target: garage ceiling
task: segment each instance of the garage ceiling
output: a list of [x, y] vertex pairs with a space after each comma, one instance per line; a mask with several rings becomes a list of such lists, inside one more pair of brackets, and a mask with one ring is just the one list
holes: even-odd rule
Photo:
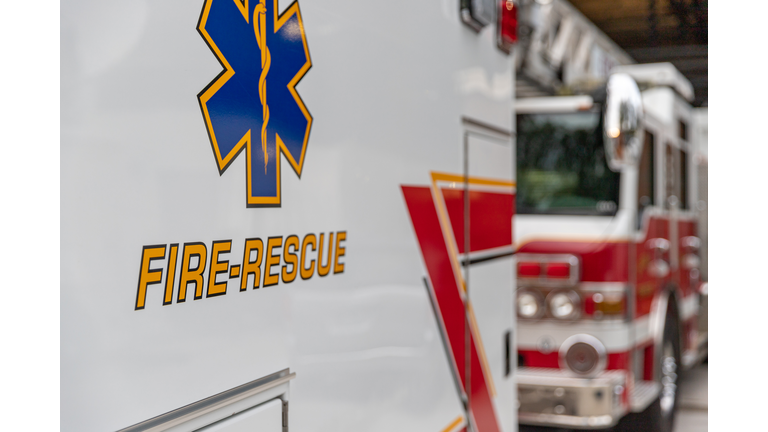
[[672, 62], [694, 85], [695, 97], [694, 106], [706, 106], [707, 100], [708, 71], [707, 0], [567, 0], [639, 63]]

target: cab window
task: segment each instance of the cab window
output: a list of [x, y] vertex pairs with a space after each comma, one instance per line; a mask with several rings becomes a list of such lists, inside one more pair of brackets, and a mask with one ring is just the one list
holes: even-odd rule
[[653, 205], [655, 200], [655, 181], [654, 168], [655, 156], [654, 158], [655, 137], [653, 133], [646, 131], [641, 158], [639, 166], [638, 197], [638, 209]]
[[678, 173], [677, 172], [679, 167], [676, 162], [676, 149], [669, 143], [665, 144], [664, 165], [665, 169], [664, 174], [664, 208], [669, 209], [671, 208], [670, 203], [670, 198], [673, 196], [679, 200], [679, 193], [676, 191], [679, 183]]
[[639, 229], [642, 223], [642, 216], [645, 209], [655, 204], [655, 159], [654, 155], [655, 151], [655, 137], [653, 133], [646, 130], [638, 172], [637, 215], [636, 227]]
[[680, 189], [680, 209], [689, 209], [688, 200], [688, 156], [686, 151], [682, 150], [680, 152], [679, 163], [680, 183], [679, 181]]

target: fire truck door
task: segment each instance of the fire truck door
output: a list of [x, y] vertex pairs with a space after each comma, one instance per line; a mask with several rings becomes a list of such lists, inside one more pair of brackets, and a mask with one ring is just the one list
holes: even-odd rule
[[[516, 420], [514, 406], [516, 394], [513, 377], [516, 359], [513, 339], [515, 334], [514, 299], [514, 270], [512, 262], [512, 216], [514, 209], [514, 166], [511, 133], [497, 128], [471, 123], [465, 121], [464, 152], [464, 238], [456, 240], [462, 243], [461, 260], [469, 302], [467, 310], [468, 324], [466, 331], [471, 332], [475, 342], [473, 348], [479, 357], [480, 368], [470, 367], [465, 372], [469, 376], [470, 400], [475, 417], [480, 413], [495, 412], [500, 431], [516, 431]], [[485, 383], [491, 399], [486, 402], [477, 387]], [[474, 418], [478, 430], [494, 428], [484, 428], [482, 419]], [[467, 360], [473, 354], [468, 351]], [[479, 406], [489, 402], [487, 407]]]

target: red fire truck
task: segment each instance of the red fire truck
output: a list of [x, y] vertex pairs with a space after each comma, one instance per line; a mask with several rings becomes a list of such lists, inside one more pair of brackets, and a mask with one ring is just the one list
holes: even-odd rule
[[516, 162], [517, 189], [514, 242], [517, 248], [518, 375], [519, 423], [586, 429], [609, 428], [617, 424], [648, 430], [670, 431], [674, 422], [679, 372], [696, 364], [706, 353], [706, 331], [699, 328], [700, 308], [707, 287], [701, 252], [705, 250], [699, 219], [705, 217], [706, 179], [699, 178], [706, 163], [693, 137], [692, 86], [671, 64], [616, 66], [606, 84], [587, 94], [516, 100], [517, 123]]

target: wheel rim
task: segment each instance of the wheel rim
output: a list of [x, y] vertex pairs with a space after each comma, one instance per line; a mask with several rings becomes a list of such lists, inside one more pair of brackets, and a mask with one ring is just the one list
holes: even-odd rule
[[674, 353], [674, 347], [672, 343], [668, 341], [664, 346], [661, 367], [662, 374], [661, 379], [662, 388], [660, 400], [661, 410], [664, 417], [670, 416], [674, 410], [676, 397], [677, 381], [677, 376], [676, 372], [677, 366], [676, 359]]

